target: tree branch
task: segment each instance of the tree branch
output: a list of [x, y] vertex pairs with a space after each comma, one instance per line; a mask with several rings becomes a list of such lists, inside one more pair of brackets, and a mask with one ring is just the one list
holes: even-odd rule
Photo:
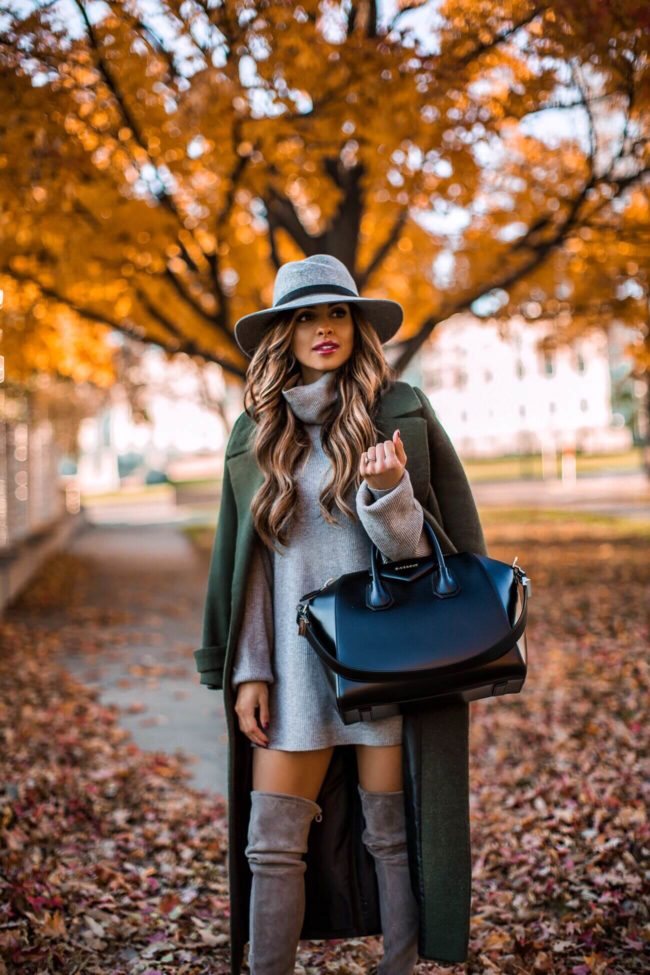
[[368, 264], [364, 271], [359, 273], [357, 278], [360, 291], [365, 287], [366, 283], [385, 258], [398, 239], [405, 224], [409, 213], [408, 208], [404, 208], [399, 214], [388, 236], [385, 241], [379, 248]]
[[454, 67], [461, 65], [466, 66], [486, 53], [492, 50], [510, 38], [521, 29], [529, 24], [547, 9], [551, 5], [548, 3], [541, 3], [532, 8], [530, 12], [512, 25], [501, 32], [494, 35], [489, 41], [482, 43], [477, 43], [473, 49], [455, 61]]
[[[51, 287], [45, 285], [33, 276], [16, 271], [6, 264], [0, 267], [0, 274], [5, 274], [18, 282], [36, 285], [44, 296], [52, 299], [64, 305], [81, 318], [89, 322], [93, 325], [99, 325], [113, 329], [130, 337], [142, 341], [143, 337], [137, 333], [135, 323], [130, 326], [108, 316], [104, 313], [94, 311], [83, 307]], [[228, 372], [241, 378], [245, 378], [245, 372], [218, 356], [206, 350], [184, 336], [182, 349], [175, 345], [161, 341], [156, 343], [170, 353], [176, 353], [180, 351], [200, 356], [208, 361], [215, 362]]]
[[[208, 315], [202, 307], [186, 289], [183, 280], [166, 265], [163, 272], [154, 274], [148, 271], [146, 273], [150, 278], [159, 280], [170, 285], [182, 301], [187, 303], [191, 309], [211, 328], [216, 328], [236, 353], [240, 351], [232, 333], [228, 326], [225, 313], [214, 316]], [[86, 222], [90, 224], [94, 232], [105, 232], [105, 227], [88, 206], [75, 196], [74, 208]]]

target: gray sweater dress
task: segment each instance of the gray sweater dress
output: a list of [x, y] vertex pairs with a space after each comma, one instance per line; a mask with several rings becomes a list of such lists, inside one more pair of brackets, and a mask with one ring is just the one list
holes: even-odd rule
[[247, 583], [243, 621], [235, 652], [231, 682], [234, 689], [244, 681], [260, 680], [269, 684], [269, 748], [298, 751], [321, 748], [337, 744], [395, 745], [402, 742], [402, 715], [346, 725], [338, 713], [334, 693], [327, 676], [325, 666], [296, 626], [296, 604], [303, 594], [322, 585], [330, 577], [369, 568], [371, 541], [376, 545], [385, 561], [431, 554], [431, 547], [423, 526], [422, 507], [414, 495], [407, 469], [396, 487], [384, 490], [371, 489], [363, 479], [355, 495], [352, 487], [346, 500], [357, 512], [361, 522], [352, 522], [335, 504], [332, 511], [340, 525], [328, 525], [319, 511], [318, 498], [331, 473], [330, 462], [320, 443], [321, 422], [336, 394], [336, 370], [325, 372], [317, 381], [282, 390], [285, 400], [307, 429], [312, 447], [296, 473], [299, 498], [286, 547], [279, 544], [280, 553], [271, 552], [257, 537]]

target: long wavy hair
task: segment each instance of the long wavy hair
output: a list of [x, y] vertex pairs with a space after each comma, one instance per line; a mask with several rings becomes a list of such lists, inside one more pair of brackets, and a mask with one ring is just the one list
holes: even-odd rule
[[[254, 526], [262, 542], [276, 552], [275, 540], [286, 546], [298, 498], [294, 472], [312, 446], [303, 423], [293, 412], [282, 394], [282, 389], [292, 387], [301, 381], [301, 369], [291, 350], [294, 310], [281, 312], [265, 332], [248, 366], [244, 392], [244, 407], [254, 419], [256, 426], [251, 446], [264, 480], [252, 501], [251, 510]], [[332, 477], [319, 496], [319, 506], [325, 520], [332, 525], [340, 524], [330, 512], [335, 503], [348, 518], [358, 520], [357, 514], [344, 498], [352, 485], [357, 489], [362, 479], [358, 470], [361, 453], [380, 438], [373, 420], [381, 397], [394, 383], [398, 375], [385, 358], [378, 334], [358, 306], [348, 303], [354, 324], [353, 350], [347, 360], [337, 369], [336, 397], [321, 425], [320, 437], [324, 452], [332, 462]]]

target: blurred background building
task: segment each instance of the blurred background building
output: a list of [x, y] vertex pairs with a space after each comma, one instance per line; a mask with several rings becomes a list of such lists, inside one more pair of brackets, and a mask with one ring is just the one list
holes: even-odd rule
[[497, 326], [469, 315], [455, 316], [435, 329], [435, 340], [427, 345], [412, 375], [421, 377], [419, 381], [460, 454], [465, 457], [496, 457], [508, 454], [541, 452], [547, 445], [592, 453], [628, 450], [632, 445], [633, 433], [612, 395], [612, 355], [608, 335], [600, 330], [578, 340], [572, 347], [563, 346], [549, 351], [542, 346], [549, 333], [549, 323], [532, 323], [513, 318], [508, 324], [508, 335], [501, 335]]
[[[632, 364], [622, 356], [623, 337], [599, 331], [580, 339], [574, 346], [545, 351], [540, 345], [549, 333], [548, 324], [511, 320], [507, 334], [500, 333], [499, 326], [470, 316], [456, 316], [435, 329], [435, 340], [427, 344], [402, 378], [423, 388], [462, 458], [487, 458], [567, 450], [589, 453], [625, 452], [633, 445], [636, 414], [633, 395], [625, 393], [624, 380]], [[112, 390], [110, 404], [96, 416], [82, 420], [79, 436], [78, 484], [81, 492], [108, 491], [125, 484], [219, 476], [229, 428], [242, 407], [240, 388], [224, 384], [220, 368], [208, 364], [201, 372], [185, 355], [170, 361], [155, 345], [143, 348], [139, 365], [141, 386], [146, 392], [146, 402], [135, 418], [128, 390], [119, 385]]]

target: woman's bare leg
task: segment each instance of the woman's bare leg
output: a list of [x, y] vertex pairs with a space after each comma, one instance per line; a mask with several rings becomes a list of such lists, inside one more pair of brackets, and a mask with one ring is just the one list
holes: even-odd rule
[[[257, 748], [253, 749], [253, 789], [280, 792], [298, 795], [315, 800], [319, 792], [333, 754], [333, 745], [322, 749], [303, 751], [291, 751]], [[360, 782], [362, 787], [370, 791], [397, 791], [403, 788], [402, 761], [402, 745], [378, 746], [359, 744], [355, 746]]]
[[303, 751], [287, 751], [275, 749], [253, 748], [253, 789], [267, 791], [285, 793], [310, 799], [315, 801], [325, 777], [334, 748], [330, 746], [322, 749]]
[[384, 746], [374, 746], [363, 744], [355, 745], [360, 785], [366, 790], [376, 792], [393, 792], [402, 790], [403, 786], [402, 761], [402, 745]]

